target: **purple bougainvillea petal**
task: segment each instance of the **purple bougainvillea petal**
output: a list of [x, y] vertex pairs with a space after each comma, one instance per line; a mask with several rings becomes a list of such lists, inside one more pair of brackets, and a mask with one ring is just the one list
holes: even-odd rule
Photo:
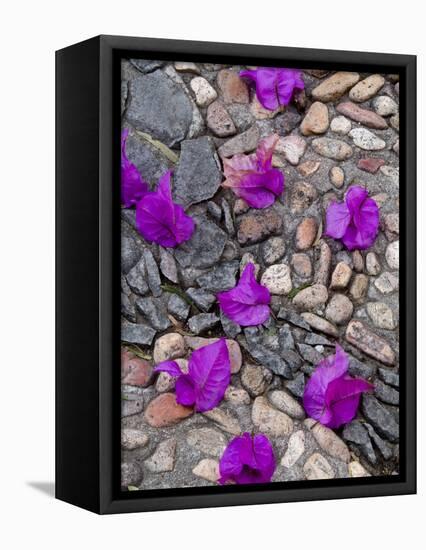
[[228, 445], [223, 454], [219, 464], [220, 476], [219, 484], [234, 483], [239, 484], [262, 483], [270, 482], [276, 467], [275, 457], [272, 446], [268, 438], [262, 434], [258, 434], [253, 437], [247, 431], [241, 436], [235, 437]]
[[188, 375], [192, 382], [196, 390], [195, 405], [195, 409], [200, 412], [205, 412], [217, 406], [223, 398], [230, 381], [230, 361], [228, 348], [225, 339], [221, 337], [218, 341], [198, 349], [193, 352], [190, 358]]
[[287, 105], [291, 100], [295, 89], [304, 89], [304, 83], [300, 71], [295, 69], [271, 68], [259, 68], [255, 70], [245, 70], [240, 72], [240, 77], [247, 78], [255, 83], [256, 87], [256, 95], [258, 100], [265, 109], [274, 110], [283, 105]]
[[273, 151], [279, 138], [276, 134], [272, 134], [259, 143], [256, 153], [249, 155], [236, 155], [230, 159], [224, 159], [224, 168], [225, 180], [221, 185], [231, 188], [238, 197], [243, 198], [252, 208], [264, 208], [273, 204], [278, 196], [282, 194], [284, 187], [284, 176], [280, 170], [271, 167]]
[[327, 425], [331, 428], [337, 428], [342, 425], [349, 422], [355, 417], [358, 407], [361, 394], [368, 391], [372, 390], [373, 386], [368, 382], [362, 379], [354, 379], [350, 377], [340, 377], [331, 382], [326, 389], [325, 400], [327, 408], [332, 411], [332, 416]]
[[155, 366], [153, 370], [155, 372], [165, 372], [175, 377], [179, 376], [183, 373], [182, 372], [177, 362], [175, 361], [170, 360], [159, 363]]
[[343, 243], [349, 250], [360, 249], [367, 249], [373, 244], [377, 236], [379, 228], [379, 209], [376, 202], [372, 198], [368, 197], [368, 192], [363, 188], [359, 186], [352, 186], [348, 191], [345, 197], [345, 202], [339, 203], [331, 203], [327, 209], [326, 218], [326, 235], [337, 239], [341, 239]]
[[328, 207], [326, 214], [326, 229], [325, 234], [336, 239], [342, 238], [347, 230], [351, 220], [351, 215], [347, 206], [345, 203], [332, 202]]
[[228, 291], [222, 292], [217, 295], [220, 307], [224, 314], [233, 321], [243, 326], [250, 326], [262, 324], [270, 317], [270, 310], [269, 306], [270, 300], [270, 293], [267, 288], [256, 281], [254, 274], [255, 269], [254, 264], [249, 263], [245, 268], [236, 287]]
[[304, 407], [309, 416], [317, 420], [324, 425], [331, 428], [336, 428], [352, 420], [356, 414], [361, 393], [372, 389], [373, 385], [362, 379], [355, 379], [347, 375], [349, 363], [348, 357], [342, 348], [336, 343], [336, 354], [328, 357], [319, 363], [305, 386], [303, 401]]
[[148, 241], [156, 242], [164, 247], [175, 247], [181, 243], [190, 239], [194, 230], [195, 226], [193, 219], [189, 216], [185, 214], [184, 210], [180, 205], [173, 203], [170, 186], [171, 171], [167, 171], [162, 177], [159, 182], [158, 189], [154, 192], [148, 193], [138, 202], [136, 212], [136, 224], [139, 231], [144, 238]]
[[193, 406], [196, 402], [197, 395], [197, 391], [194, 383], [192, 379], [189, 374], [182, 374], [177, 380], [175, 385], [176, 397], [176, 402], [182, 405], [187, 406]]
[[290, 102], [294, 92], [294, 89], [304, 89], [304, 83], [299, 70], [293, 69], [280, 69], [277, 81], [278, 95], [279, 100], [280, 104], [284, 105], [288, 105]]
[[121, 203], [127, 208], [129, 208], [137, 203], [149, 190], [148, 185], [142, 178], [138, 170], [134, 164], [128, 160], [126, 153], [126, 144], [129, 131], [128, 129], [123, 129], [121, 137]]

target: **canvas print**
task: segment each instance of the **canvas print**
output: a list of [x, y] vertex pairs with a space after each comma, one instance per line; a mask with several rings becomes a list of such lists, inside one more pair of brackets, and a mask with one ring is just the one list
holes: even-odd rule
[[121, 65], [121, 486], [123, 491], [300, 481], [394, 475], [399, 473], [399, 291], [399, 75], [282, 67], [234, 66], [210, 63], [123, 59]]

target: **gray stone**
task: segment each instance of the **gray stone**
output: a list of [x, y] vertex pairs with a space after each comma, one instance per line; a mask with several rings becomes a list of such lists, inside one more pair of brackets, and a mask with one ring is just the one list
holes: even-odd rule
[[208, 312], [216, 300], [216, 296], [214, 294], [204, 291], [206, 290], [195, 288], [189, 288], [186, 292], [187, 294], [198, 308], [204, 312]]
[[303, 318], [303, 317], [292, 311], [288, 309], [284, 308], [280, 308], [277, 316], [279, 320], [280, 319], [284, 320], [293, 325], [306, 330], [310, 330], [310, 325]]
[[126, 114], [127, 119], [137, 129], [147, 133], [171, 147], [185, 139], [190, 129], [193, 118], [193, 104], [181, 85], [174, 81], [159, 69], [149, 74], [137, 76], [130, 81], [130, 99]]
[[300, 354], [304, 360], [314, 365], [318, 364], [323, 358], [321, 353], [320, 353], [313, 347], [302, 343], [298, 343], [297, 346]]
[[163, 302], [158, 299], [150, 297], [136, 299], [135, 305], [137, 309], [148, 321], [152, 327], [158, 331], [163, 331], [170, 327], [171, 323], [167, 315]]
[[256, 124], [255, 124], [244, 132], [230, 139], [220, 146], [218, 150], [219, 155], [226, 158], [243, 153], [248, 153], [256, 149], [258, 143], [260, 138], [260, 133]]
[[393, 405], [399, 405], [399, 392], [390, 386], [384, 383], [380, 380], [376, 380], [374, 384], [375, 388], [374, 392], [380, 401]]
[[378, 371], [379, 376], [385, 383], [395, 387], [399, 388], [399, 374], [392, 371], [387, 368], [379, 368]]
[[145, 461], [145, 465], [150, 472], [157, 473], [167, 472], [172, 471], [174, 467], [176, 448], [177, 442], [175, 438], [171, 438], [160, 442], [153, 454], [149, 459]]
[[352, 376], [367, 379], [371, 379], [375, 373], [375, 369], [372, 365], [365, 362], [360, 361], [352, 355], [349, 355], [349, 374]]
[[174, 153], [169, 152], [170, 158], [166, 157], [164, 153], [158, 148], [138, 134], [129, 134], [126, 143], [126, 153], [128, 158], [136, 167], [145, 180], [153, 187], [167, 170], [171, 169], [174, 165], [171, 159], [174, 158]]
[[121, 293], [121, 315], [127, 319], [129, 321], [135, 323], [136, 321], [136, 316], [134, 304], [132, 303], [127, 295], [123, 293]]
[[249, 353], [254, 359], [274, 373], [287, 379], [292, 379], [293, 375], [292, 370], [288, 364], [277, 354], [271, 351], [262, 345], [249, 345]]
[[301, 372], [296, 375], [294, 379], [287, 382], [286, 383], [286, 388], [294, 395], [299, 398], [302, 398], [303, 396], [305, 384], [305, 379], [304, 374]]
[[138, 486], [142, 479], [142, 472], [139, 466], [134, 462], [131, 463], [125, 462], [121, 464], [121, 487], [126, 488], [129, 486]]
[[381, 116], [388, 116], [396, 114], [398, 111], [398, 105], [391, 97], [383, 95], [378, 97], [374, 98], [373, 103], [373, 107], [376, 113]]
[[330, 159], [339, 160], [345, 160], [351, 157], [353, 153], [352, 148], [345, 142], [340, 140], [322, 137], [323, 138], [317, 138], [312, 141], [312, 146], [315, 152], [320, 155]]
[[161, 283], [161, 279], [157, 264], [154, 258], [152, 253], [149, 249], [145, 249], [143, 253], [144, 261], [145, 261], [146, 273], [148, 285], [153, 295], [156, 297], [160, 296], [162, 294]]
[[192, 429], [188, 434], [186, 438], [187, 443], [192, 447], [202, 453], [210, 456], [220, 458], [226, 446], [226, 439], [222, 433], [215, 429], [205, 427], [207, 428]]
[[186, 208], [191, 205], [208, 199], [214, 196], [218, 189], [222, 178], [219, 162], [211, 139], [207, 135], [196, 139], [183, 141], [181, 145], [181, 153], [174, 180], [173, 193], [175, 200]]
[[377, 458], [374, 450], [367, 430], [363, 424], [357, 420], [355, 420], [345, 425], [342, 435], [345, 440], [355, 444], [360, 451], [367, 459], [371, 464], [375, 464], [377, 462]]
[[181, 321], [186, 321], [189, 314], [190, 306], [183, 298], [176, 294], [172, 294], [169, 299], [167, 307], [168, 311], [172, 316]]
[[385, 441], [378, 435], [370, 424], [366, 423], [364, 425], [368, 432], [371, 438], [379, 450], [385, 460], [389, 460], [393, 455], [393, 450], [391, 445]]
[[193, 216], [196, 226], [195, 230], [190, 240], [183, 243], [174, 250], [175, 257], [179, 264], [184, 268], [208, 268], [216, 264], [219, 260], [224, 249], [227, 238], [227, 234], [214, 223], [203, 216]]
[[178, 282], [178, 275], [176, 262], [174, 257], [171, 252], [160, 247], [160, 269], [164, 276], [168, 278], [171, 281], [177, 284]]
[[207, 204], [207, 209], [208, 213], [214, 217], [217, 221], [220, 221], [222, 216], [222, 210], [220, 206], [213, 201], [208, 201]]
[[131, 269], [127, 275], [126, 279], [128, 284], [132, 291], [140, 295], [144, 295], [148, 293], [149, 289], [147, 281], [147, 277], [144, 258], [141, 258], [139, 262]]
[[216, 314], [210, 313], [202, 313], [189, 318], [188, 325], [191, 331], [195, 334], [199, 334], [215, 327], [219, 323], [220, 319]]
[[144, 74], [149, 73], [161, 67], [165, 64], [165, 61], [154, 60], [134, 59], [129, 59], [129, 62], [137, 69]]
[[121, 431], [121, 447], [126, 450], [134, 450], [134, 449], [146, 446], [150, 438], [143, 432], [137, 429], [123, 428]]
[[197, 282], [200, 287], [206, 291], [214, 292], [215, 293], [233, 288], [236, 284], [236, 276], [239, 266], [239, 261], [232, 261], [230, 262], [223, 262], [210, 271], [198, 277]]
[[156, 330], [144, 324], [124, 323], [121, 327], [121, 340], [130, 343], [145, 345], [150, 345], [156, 333]]
[[399, 426], [393, 414], [386, 408], [373, 396], [365, 393], [362, 397], [362, 411], [364, 415], [377, 431], [380, 435], [393, 442], [397, 441], [399, 437]]
[[136, 265], [139, 260], [141, 256], [141, 252], [142, 251], [138, 250], [138, 245], [135, 239], [124, 235], [122, 235], [121, 242], [121, 268], [122, 272], [126, 274]]
[[241, 326], [236, 323], [235, 323], [223, 314], [222, 310], [220, 313], [220, 318], [222, 326], [224, 332], [227, 337], [232, 339], [236, 338], [237, 335], [241, 333]]
[[278, 337], [279, 345], [281, 350], [294, 350], [295, 348], [294, 338], [289, 326], [290, 325], [284, 325], [279, 329], [278, 333]]
[[319, 346], [317, 345], [326, 346], [334, 346], [335, 344], [326, 338], [320, 335], [311, 332], [306, 335], [304, 342], [309, 345], [314, 346]]
[[349, 132], [349, 136], [353, 139], [355, 145], [364, 150], [380, 150], [386, 148], [386, 142], [377, 136], [372, 132], [364, 128], [354, 128]]
[[235, 235], [235, 228], [233, 219], [231, 209], [228, 202], [224, 199], [223, 198], [221, 203], [224, 216], [225, 227], [228, 234], [231, 237]]

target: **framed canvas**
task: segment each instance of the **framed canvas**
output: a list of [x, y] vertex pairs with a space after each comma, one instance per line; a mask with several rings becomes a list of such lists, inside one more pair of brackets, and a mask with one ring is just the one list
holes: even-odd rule
[[100, 514], [414, 493], [416, 489], [416, 60], [414, 56], [106, 36], [97, 37], [57, 52], [56, 104], [57, 120], [57, 194], [56, 497]]

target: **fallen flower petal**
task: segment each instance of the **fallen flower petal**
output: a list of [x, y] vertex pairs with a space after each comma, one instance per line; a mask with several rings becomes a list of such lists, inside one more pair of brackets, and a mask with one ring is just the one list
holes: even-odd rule
[[225, 484], [232, 483], [239, 484], [262, 483], [267, 483], [271, 481], [276, 465], [275, 458], [272, 446], [268, 438], [262, 434], [258, 434], [252, 437], [247, 431], [241, 436], [237, 436], [229, 443], [220, 460], [219, 467], [220, 475], [219, 484]]
[[272, 155], [279, 137], [278, 135], [272, 134], [259, 143], [256, 153], [249, 155], [238, 154], [229, 159], [223, 159], [225, 180], [221, 185], [231, 188], [236, 196], [245, 200], [250, 207], [257, 208], [265, 208], [273, 204], [278, 196], [282, 194], [284, 187], [284, 176], [281, 171], [272, 167]]
[[154, 372], [166, 372], [177, 378], [175, 387], [177, 403], [187, 406], [194, 406], [196, 411], [204, 412], [216, 407], [223, 398], [230, 381], [231, 370], [229, 353], [225, 338], [221, 338], [217, 341], [193, 351], [189, 361], [188, 373], [184, 375], [176, 361], [165, 361], [159, 364], [154, 368]]
[[158, 185], [158, 189], [154, 192], [148, 193], [137, 203], [136, 214], [136, 224], [139, 231], [146, 240], [155, 242], [164, 247], [176, 247], [181, 243], [190, 239], [195, 228], [194, 222], [192, 218], [185, 214], [183, 207], [173, 202], [171, 194], [170, 182], [171, 172], [167, 171], [161, 178]]
[[351, 186], [346, 194], [344, 202], [340, 203], [333, 202], [328, 206], [326, 214], [326, 228], [325, 235], [337, 239], [341, 239], [344, 244], [349, 250], [360, 249], [366, 249], [372, 246], [377, 236], [379, 227], [379, 210], [377, 204], [372, 198], [368, 197], [368, 193], [364, 188], [357, 186]]
[[359, 404], [360, 397], [363, 392], [372, 390], [374, 386], [365, 380], [353, 378], [347, 374], [349, 363], [348, 356], [340, 346], [336, 343], [336, 354], [328, 357], [319, 363], [305, 386], [303, 401], [304, 407], [309, 416], [330, 428], [336, 428], [351, 421], [355, 417]]
[[136, 204], [149, 190], [148, 185], [142, 178], [138, 170], [134, 164], [128, 160], [126, 153], [126, 145], [129, 129], [122, 130], [121, 141], [121, 202], [127, 209]]
[[253, 70], [244, 70], [240, 72], [240, 76], [249, 79], [255, 83], [256, 87], [256, 96], [263, 107], [269, 110], [274, 110], [283, 105], [288, 105], [293, 95], [294, 89], [304, 89], [304, 84], [300, 71], [296, 69], [274, 68], [260, 68]]
[[222, 292], [217, 295], [220, 307], [224, 314], [233, 321], [242, 326], [248, 326], [259, 325], [267, 321], [270, 315], [270, 310], [269, 306], [270, 300], [270, 293], [267, 288], [256, 281], [254, 274], [255, 267], [253, 263], [248, 263], [244, 270], [237, 285], [231, 290]]

